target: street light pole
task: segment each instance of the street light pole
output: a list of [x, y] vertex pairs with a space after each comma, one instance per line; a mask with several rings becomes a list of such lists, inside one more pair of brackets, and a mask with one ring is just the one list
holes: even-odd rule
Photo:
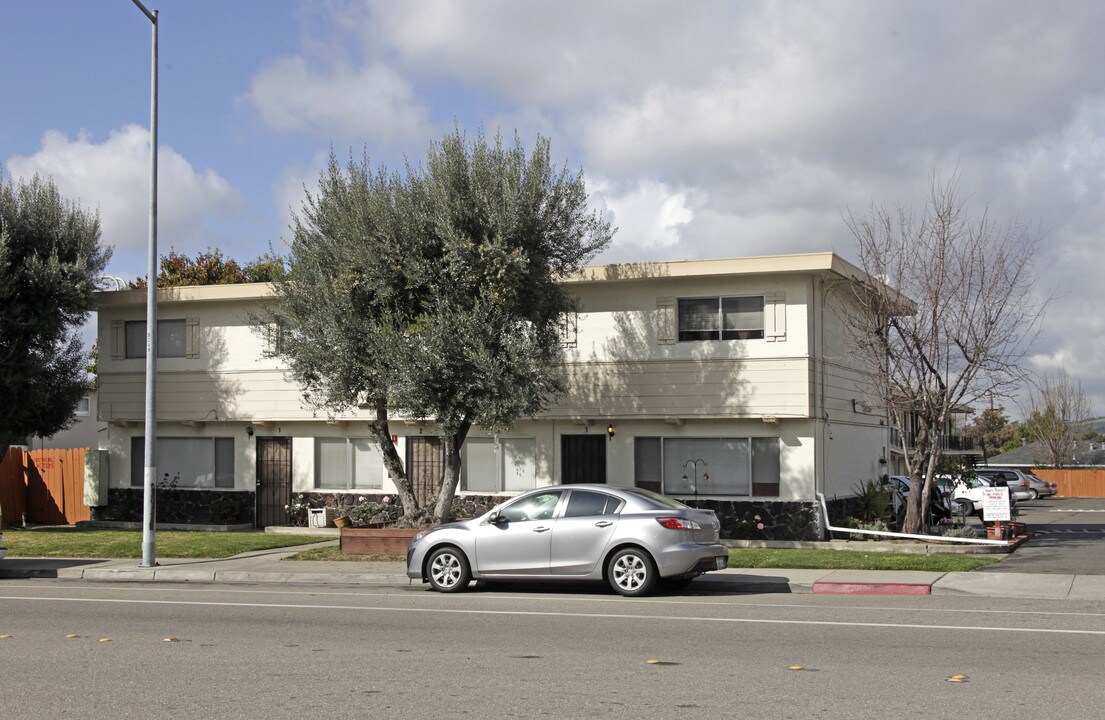
[[145, 415], [143, 505], [142, 567], [152, 567], [156, 565], [155, 552], [155, 533], [156, 431], [155, 394], [156, 386], [157, 330], [157, 209], [158, 93], [158, 10], [150, 11], [139, 0], [132, 0], [152, 24], [151, 87], [151, 114], [150, 209], [149, 216], [146, 351]]

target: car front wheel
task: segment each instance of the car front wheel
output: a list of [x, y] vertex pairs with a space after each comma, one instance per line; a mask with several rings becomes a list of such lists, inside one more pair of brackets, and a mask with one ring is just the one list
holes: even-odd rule
[[1038, 491], [1034, 489], [1030, 489], [1029, 494], [1030, 492], [1030, 499], [1033, 500], [1037, 500], [1040, 496], [1039, 492]]
[[434, 590], [441, 592], [455, 592], [465, 589], [471, 579], [471, 575], [468, 562], [463, 553], [452, 547], [444, 547], [432, 552], [427, 562], [427, 576], [429, 583]]
[[642, 550], [634, 548], [628, 548], [618, 552], [611, 557], [608, 563], [608, 579], [613, 589], [618, 593], [624, 596], [638, 596], [646, 594], [655, 586], [657, 578], [657, 572], [650, 556]]

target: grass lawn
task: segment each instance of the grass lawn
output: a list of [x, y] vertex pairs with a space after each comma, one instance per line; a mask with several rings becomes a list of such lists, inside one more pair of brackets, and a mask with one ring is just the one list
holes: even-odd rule
[[729, 553], [729, 567], [748, 568], [900, 570], [945, 572], [968, 571], [1000, 561], [1000, 558], [990, 555], [947, 554], [939, 555], [922, 555], [893, 553], [825, 550], [748, 548], [730, 548]]
[[[952, 554], [944, 555], [919, 555], [826, 550], [755, 549], [729, 549], [729, 567], [742, 568], [819, 569], [913, 570], [941, 572], [968, 571], [999, 561], [998, 557], [990, 556]], [[307, 550], [287, 558], [287, 560], [394, 561], [404, 561], [403, 556], [370, 556], [342, 555], [338, 547], [325, 547]]]
[[[826, 550], [743, 548], [731, 548], [729, 552], [729, 566], [743, 568], [911, 570], [944, 572], [967, 571], [999, 561], [997, 556], [960, 554], [924, 555]], [[140, 558], [142, 533], [136, 530], [81, 529], [43, 529], [27, 530], [6, 528], [3, 537], [10, 557], [127, 558]], [[225, 558], [245, 552], [314, 543], [334, 538], [324, 536], [280, 535], [255, 532], [212, 532], [158, 531], [156, 535], [157, 555], [166, 558]], [[288, 558], [292, 560], [403, 561], [403, 556], [366, 556], [342, 555], [337, 546], [306, 550]]]
[[[10, 557], [116, 558], [141, 558], [142, 531], [136, 530], [80, 529], [42, 529], [26, 530], [6, 527], [2, 536]], [[334, 538], [316, 536], [267, 534], [259, 532], [216, 532], [158, 531], [155, 538], [158, 557], [167, 558], [224, 558], [245, 552], [313, 543]]]

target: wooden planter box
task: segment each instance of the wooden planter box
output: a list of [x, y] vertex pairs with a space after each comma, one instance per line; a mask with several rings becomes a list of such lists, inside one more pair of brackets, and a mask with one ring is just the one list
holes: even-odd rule
[[371, 555], [394, 555], [405, 556], [410, 540], [424, 528], [386, 528], [342, 527], [340, 531], [340, 550], [342, 554]]

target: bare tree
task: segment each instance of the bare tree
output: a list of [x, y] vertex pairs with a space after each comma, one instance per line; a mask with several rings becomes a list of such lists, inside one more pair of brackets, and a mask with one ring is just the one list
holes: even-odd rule
[[1073, 455], [1077, 435], [1080, 425], [1093, 416], [1092, 406], [1084, 392], [1080, 381], [1072, 378], [1065, 371], [1061, 370], [1054, 375], [1045, 377], [1030, 390], [1026, 425], [1045, 450], [1044, 462], [1056, 468], [1062, 468]]
[[864, 368], [871, 404], [886, 410], [891, 426], [897, 428], [906, 469], [918, 491], [910, 494], [903, 530], [914, 534], [924, 527], [930, 495], [942, 453], [941, 435], [953, 414], [989, 395], [1004, 396], [1024, 378], [1019, 363], [1036, 333], [1046, 303], [1035, 296], [1031, 264], [1039, 236], [1014, 220], [1001, 224], [994, 223], [984, 209], [981, 217], [972, 220], [956, 174], [944, 182], [934, 173], [930, 179], [930, 200], [919, 214], [906, 206], [890, 211], [873, 202], [866, 215], [845, 214], [846, 223], [857, 241], [860, 264], [866, 275], [847, 282], [842, 310], [845, 333]]

